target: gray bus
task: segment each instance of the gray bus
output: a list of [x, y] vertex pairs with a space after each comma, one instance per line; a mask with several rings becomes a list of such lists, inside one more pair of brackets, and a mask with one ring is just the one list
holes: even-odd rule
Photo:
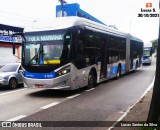
[[143, 47], [143, 41], [129, 34], [123, 33], [116, 29], [113, 29], [109, 27], [89, 20], [84, 18], [76, 17], [63, 17], [61, 18], [57, 18], [51, 22], [46, 24], [41, 24], [37, 27], [32, 28], [32, 30], [27, 30], [24, 34], [24, 41], [22, 45], [22, 66], [23, 70], [22, 74], [24, 79], [24, 86], [30, 88], [60, 89], [67, 90], [72, 90], [87, 86], [88, 89], [93, 87], [97, 83], [116, 77], [118, 79], [121, 75], [136, 69], [142, 65]]

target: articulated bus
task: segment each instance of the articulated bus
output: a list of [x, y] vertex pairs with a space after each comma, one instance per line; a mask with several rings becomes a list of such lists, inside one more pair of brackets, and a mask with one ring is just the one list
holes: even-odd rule
[[136, 69], [142, 65], [143, 47], [143, 41], [129, 34], [123, 33], [115, 29], [112, 29], [106, 26], [89, 20], [84, 18], [76, 17], [63, 17], [61, 18], [57, 18], [50, 23], [40, 25], [35, 27], [31, 30], [26, 31], [23, 35], [25, 40], [22, 46], [22, 65], [23, 71], [22, 73], [24, 81], [24, 86], [30, 88], [42, 88], [51, 89], [72, 90], [77, 89], [83, 87], [92, 88], [95, 84], [115, 77], [119, 78], [121, 75]]

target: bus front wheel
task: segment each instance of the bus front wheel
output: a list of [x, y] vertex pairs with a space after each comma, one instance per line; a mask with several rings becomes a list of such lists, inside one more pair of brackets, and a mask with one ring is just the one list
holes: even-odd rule
[[88, 76], [88, 84], [87, 89], [90, 89], [94, 87], [95, 81], [95, 76], [93, 72], [94, 71], [90, 71], [89, 75]]

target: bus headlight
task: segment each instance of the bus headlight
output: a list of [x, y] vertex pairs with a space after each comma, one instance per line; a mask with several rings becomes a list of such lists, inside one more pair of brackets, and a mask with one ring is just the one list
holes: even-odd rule
[[66, 66], [68, 67], [65, 67], [62, 69], [56, 72], [56, 76], [58, 76], [56, 77], [64, 75], [70, 72], [70, 66]]

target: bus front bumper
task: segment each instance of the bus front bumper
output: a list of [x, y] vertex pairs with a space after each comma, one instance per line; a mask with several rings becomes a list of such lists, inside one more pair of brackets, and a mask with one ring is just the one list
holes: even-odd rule
[[151, 63], [151, 59], [147, 59], [149, 60], [143, 60], [142, 64], [143, 62], [143, 64], [147, 64]]
[[56, 89], [67, 90], [71, 90], [70, 79], [70, 74], [67, 74], [65, 75], [51, 79], [39, 79], [29, 78], [23, 77], [24, 87], [31, 88], [37, 88], [52, 89]]

